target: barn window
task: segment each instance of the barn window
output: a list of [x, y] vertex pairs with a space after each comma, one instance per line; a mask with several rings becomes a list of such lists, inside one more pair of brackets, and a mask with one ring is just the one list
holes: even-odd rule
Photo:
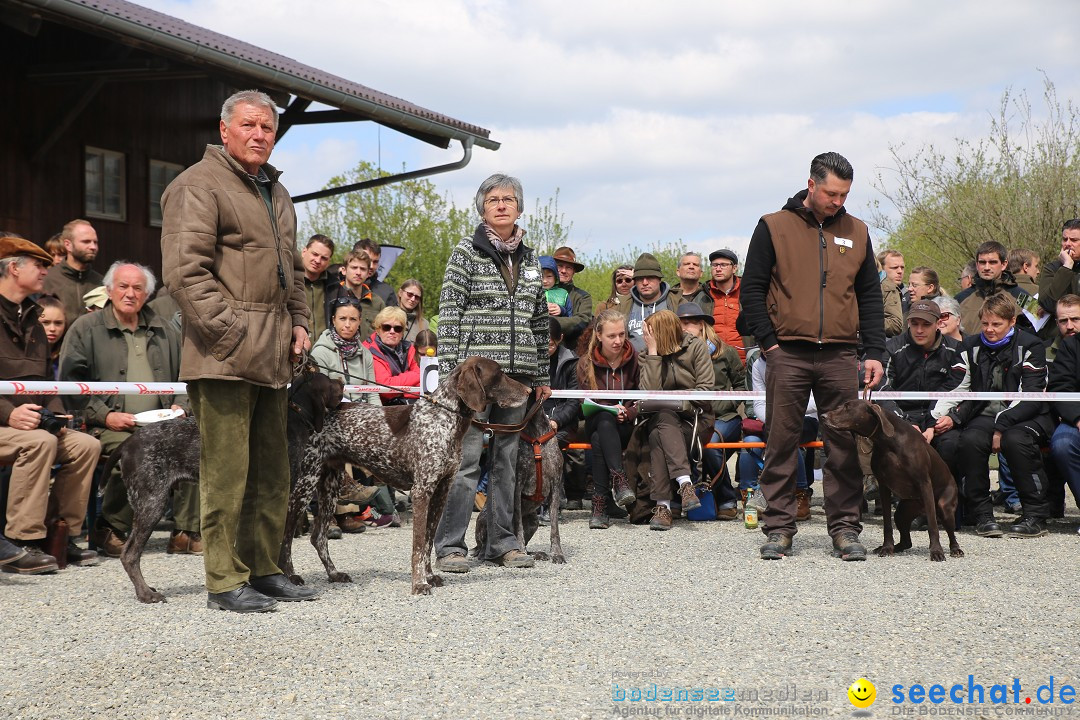
[[85, 152], [85, 214], [89, 217], [103, 218], [122, 221], [126, 220], [126, 189], [125, 154], [87, 146]]
[[149, 224], [153, 227], [162, 227], [162, 217], [160, 203], [160, 199], [167, 186], [185, 169], [182, 165], [151, 159], [149, 165]]

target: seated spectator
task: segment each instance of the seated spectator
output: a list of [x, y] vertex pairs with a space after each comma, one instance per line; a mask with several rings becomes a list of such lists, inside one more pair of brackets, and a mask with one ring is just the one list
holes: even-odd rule
[[[612, 496], [618, 505], [625, 507], [636, 501], [624, 468], [623, 454], [629, 443], [637, 413], [636, 404], [607, 399], [597, 399], [591, 402], [613, 408], [614, 412], [599, 409], [585, 418], [585, 434], [592, 446], [593, 486], [591, 529], [607, 529], [609, 525], [607, 506]], [[576, 368], [577, 385], [584, 390], [618, 391], [638, 389], [640, 372], [637, 354], [627, 339], [626, 316], [617, 308], [610, 308], [600, 312], [582, 338], [585, 348]]]
[[[736, 349], [719, 338], [713, 327], [713, 316], [705, 313], [696, 302], [687, 302], [680, 305], [676, 313], [680, 321], [683, 331], [701, 339], [707, 346], [712, 364], [714, 381], [711, 389], [720, 391], [745, 390], [745, 369]], [[704, 449], [703, 454], [704, 467], [708, 482], [715, 480], [712, 487], [717, 506], [718, 520], [733, 520], [738, 517], [737, 500], [726, 464], [730, 452], [716, 449]], [[730, 400], [716, 400], [711, 403], [715, 420], [710, 442], [738, 442], [742, 437], [742, 417], [739, 412], [740, 401]]]
[[[1049, 404], [1058, 423], [1051, 438], [1050, 455], [1056, 472], [1052, 477], [1054, 482], [1048, 493], [1051, 498], [1051, 517], [1058, 517], [1064, 514], [1064, 491], [1058, 483], [1063, 481], [1067, 483], [1076, 502], [1080, 506], [1080, 401], [1064, 401]], [[1055, 357], [1049, 368], [1048, 392], [1080, 392], [1080, 296], [1068, 294], [1059, 299], [1057, 305], [1057, 322], [1061, 336]]]
[[911, 271], [907, 287], [909, 294], [909, 305], [920, 300], [936, 300], [944, 295], [941, 289], [937, 272], [928, 266], [920, 266]]
[[[181, 341], [179, 332], [171, 321], [158, 317], [145, 303], [156, 287], [154, 275], [147, 267], [118, 260], [107, 270], [104, 280], [109, 299], [103, 310], [77, 318], [65, 337], [60, 360], [61, 380], [80, 382], [177, 382], [179, 376]], [[185, 410], [180, 403], [187, 399], [170, 395], [65, 395], [65, 403], [70, 410], [80, 415], [89, 432], [100, 441], [103, 452], [110, 453], [135, 432], [137, 413], [162, 409]], [[105, 481], [101, 512], [91, 535], [92, 542], [109, 557], [119, 557], [125, 539], [132, 526], [133, 514], [118, 466]], [[202, 551], [201, 524], [198, 484], [181, 482], [173, 491], [173, 508], [176, 524], [167, 549], [168, 553], [201, 555]]]
[[969, 260], [961, 270], [960, 274], [957, 279], [959, 285], [960, 291], [966, 290], [972, 287], [974, 283], [974, 279], [977, 275], [976, 264], [974, 260]]
[[[376, 377], [371, 353], [360, 341], [361, 312], [358, 300], [344, 296], [335, 300], [331, 324], [317, 339], [311, 350], [311, 357], [328, 377], [341, 380], [346, 385], [367, 384]], [[341, 531], [347, 533], [362, 533], [366, 527], [362, 507], [371, 502], [376, 512], [373, 521], [379, 526], [399, 523], [392, 495], [386, 486], [380, 485], [377, 490], [368, 490], [364, 487], [340, 497], [334, 513], [336, 522]], [[347, 392], [346, 397], [348, 401], [365, 403], [378, 406], [383, 405], [378, 392], [362, 393]]]
[[561, 287], [557, 287], [558, 273], [556, 261], [552, 256], [545, 255], [538, 258], [541, 269], [541, 278], [549, 313], [553, 317], [569, 317], [572, 312], [568, 290]]
[[641, 253], [634, 266], [634, 286], [631, 290], [629, 302], [620, 304], [618, 308], [628, 317], [628, 336], [636, 351], [640, 354], [645, 353], [646, 346], [643, 337], [643, 325], [645, 320], [654, 313], [663, 310], [674, 311], [682, 301], [681, 294], [669, 295], [669, 285], [663, 281], [663, 275], [660, 264], [656, 257], [650, 253]]
[[423, 287], [418, 280], [411, 278], [406, 280], [401, 284], [397, 293], [398, 304], [406, 313], [407, 318], [406, 331], [404, 341], [415, 342], [417, 335], [421, 332], [429, 329], [429, 322], [424, 318], [423, 301]]
[[[651, 468], [650, 498], [656, 503], [649, 529], [664, 531], [672, 528], [672, 487], [677, 484], [683, 510], [687, 511], [700, 506], [691, 479], [692, 447], [704, 445], [694, 431], [702, 430], [706, 441], [711, 435], [713, 420], [711, 401], [678, 401], [679, 409], [661, 409], [649, 413], [646, 422], [649, 441]], [[641, 366], [640, 387], [644, 390], [711, 390], [715, 377], [707, 346], [699, 338], [684, 332], [677, 316], [671, 310], [661, 310], [648, 316], [642, 327], [642, 339], [647, 352], [640, 357]]]
[[[576, 436], [580, 414], [581, 400], [548, 398], [544, 403], [544, 411], [548, 415], [552, 430], [556, 431], [559, 444], [564, 451], [564, 488], [568, 504], [575, 502], [580, 506], [586, 493], [583, 450], [567, 450], [566, 446]], [[548, 350], [550, 387], [554, 390], [578, 390], [576, 374], [577, 356], [562, 344], [564, 336], [562, 327], [554, 317], [549, 317], [549, 333]]]
[[1022, 290], [1033, 297], [1038, 296], [1039, 290], [1037, 281], [1040, 270], [1040, 256], [1032, 250], [1024, 248], [1015, 248], [1008, 251], [1006, 261], [1006, 268], [1013, 276]]
[[40, 321], [44, 328], [48, 345], [48, 377], [59, 380], [59, 359], [62, 341], [67, 329], [67, 323], [64, 307], [61, 301], [54, 295], [45, 294], [37, 297], [37, 303], [41, 308]]
[[418, 332], [414, 344], [417, 358], [426, 357], [436, 357], [438, 348], [437, 337], [436, 333], [429, 329]]
[[[598, 315], [605, 310], [619, 307], [623, 304], [630, 301], [630, 292], [634, 285], [634, 269], [632, 265], [619, 265], [612, 273], [610, 293], [606, 300], [597, 305], [596, 314]], [[579, 354], [583, 348], [579, 347]]]
[[[58, 570], [57, 558], [42, 551], [50, 496], [54, 499], [60, 517], [66, 522], [69, 535], [66, 546], [67, 562], [80, 566], [97, 563], [97, 553], [79, 548], [73, 540], [81, 534], [93, 474], [102, 446], [92, 436], [66, 428], [62, 420], [45, 413], [64, 413], [58, 396], [17, 395], [0, 397], [0, 461], [12, 465], [8, 490], [4, 536], [26, 552], [0, 546], [0, 555], [4, 555], [3, 571], [24, 574], [48, 573]], [[7, 380], [48, 380], [48, 347], [38, 305], [29, 296], [40, 292], [52, 257], [33, 242], [9, 233], [0, 233], [0, 321], [5, 327], [0, 336], [0, 378]], [[57, 462], [60, 466], [53, 481], [50, 471]]]
[[959, 305], [954, 298], [946, 295], [936, 297], [934, 301], [939, 307], [939, 318], [938, 328], [944, 336], [949, 337], [959, 342], [965, 338], [961, 328], [960, 321], [960, 309]]
[[[1038, 537], [1046, 534], [1045, 523], [1049, 510], [1046, 496], [1047, 482], [1041, 459], [1040, 445], [1046, 444], [1054, 430], [1047, 403], [1039, 401], [1012, 401], [958, 400], [939, 400], [933, 411], [935, 434], [943, 434], [956, 427], [960, 430], [958, 466], [964, 477], [964, 515], [966, 521], [973, 522], [977, 533], [989, 537], [999, 537], [1004, 533], [994, 518], [990, 492], [988, 458], [991, 452], [1003, 452], [1011, 469], [1022, 506], [1023, 517], [1009, 529], [1009, 537]], [[1014, 299], [1004, 292], [987, 297], [980, 312], [982, 333], [964, 339], [957, 362], [965, 374], [956, 391], [987, 392], [1042, 392], [1046, 386], [1045, 346], [1036, 337], [1016, 326], [1018, 308]]]
[[[364, 345], [371, 353], [374, 365], [375, 379], [378, 384], [393, 386], [418, 386], [420, 378], [419, 366], [415, 349], [411, 343], [403, 339], [407, 318], [404, 310], [396, 306], [391, 306], [383, 309], [375, 318], [375, 330]], [[404, 404], [417, 398], [416, 394], [394, 391], [381, 392], [381, 397], [384, 405]]]
[[62, 262], [66, 259], [67, 253], [63, 241], [62, 233], [56, 233], [45, 242], [45, 251], [51, 255], [53, 259], [53, 264], [56, 265]]

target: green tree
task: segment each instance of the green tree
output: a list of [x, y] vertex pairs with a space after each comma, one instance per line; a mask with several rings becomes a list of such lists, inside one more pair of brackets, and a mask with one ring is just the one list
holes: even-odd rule
[[1011, 249], [1024, 247], [1039, 252], [1045, 262], [1058, 255], [1061, 223], [1078, 215], [1080, 199], [1080, 112], [1071, 101], [1061, 102], [1050, 79], [1044, 79], [1045, 117], [1035, 118], [1026, 93], [1003, 92], [998, 110], [991, 119], [988, 136], [977, 140], [957, 139], [953, 150], [943, 151], [929, 144], [911, 152], [902, 145], [889, 147], [894, 167], [877, 174], [874, 186], [900, 213], [898, 221], [876, 203], [871, 220], [888, 234], [886, 244], [903, 252], [908, 266], [927, 265], [936, 268], [947, 288], [958, 289], [950, 283], [981, 242], [994, 239]]

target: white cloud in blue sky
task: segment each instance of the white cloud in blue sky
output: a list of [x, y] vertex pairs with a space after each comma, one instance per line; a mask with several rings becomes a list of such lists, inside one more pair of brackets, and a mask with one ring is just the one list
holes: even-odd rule
[[[497, 153], [477, 149], [467, 169], [431, 180], [465, 206], [482, 178], [498, 169], [521, 177], [528, 197], [544, 200], [560, 190], [560, 208], [573, 223], [573, 243], [580, 254], [678, 239], [706, 252], [724, 243], [742, 252], [757, 219], [804, 185], [810, 157], [824, 150], [842, 151], [857, 169], [849, 210], [865, 216], [869, 202], [882, 199], [870, 182], [889, 162], [889, 144], [950, 146], [954, 137], [982, 137], [1004, 89], [1026, 90], [1038, 110], [1044, 70], [1066, 100], [1080, 91], [1080, 57], [1072, 42], [1080, 20], [1080, 4], [1067, 0], [1040, 2], [880, 2], [813, 4], [765, 0], [755, 3], [675, 2], [436, 0], [383, 2], [327, 0], [305, 4], [267, 0], [256, 6], [223, 0], [143, 1], [146, 5], [487, 129], [503, 146]], [[458, 159], [461, 150], [441, 151], [365, 123], [293, 128], [274, 152], [291, 192], [319, 189], [331, 175], [380, 156], [383, 167], [413, 169]]]

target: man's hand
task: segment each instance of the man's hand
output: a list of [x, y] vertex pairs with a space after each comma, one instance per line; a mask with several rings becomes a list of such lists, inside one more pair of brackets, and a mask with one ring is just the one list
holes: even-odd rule
[[884, 375], [883, 367], [879, 360], [867, 359], [864, 364], [864, 376], [863, 381], [866, 386], [872, 388], [876, 387], [881, 381]]
[[[920, 432], [928, 443], [932, 442], [935, 432], [935, 428], [932, 427]], [[917, 428], [918, 430], [918, 426], [913, 426]]]
[[992, 445], [991, 450], [994, 454], [1000, 452], [1001, 448], [1001, 441], [1002, 433], [999, 431], [995, 431], [992, 438]]
[[130, 430], [135, 427], [135, 417], [133, 414], [120, 412], [109, 412], [105, 419], [105, 424], [108, 429], [114, 431], [125, 431]]
[[29, 431], [37, 428], [40, 424], [41, 416], [38, 411], [42, 406], [30, 403], [27, 403], [16, 407], [9, 415], [8, 426], [13, 429]]
[[542, 403], [548, 399], [551, 395], [551, 386], [539, 386], [534, 389], [535, 396], [538, 403]]
[[934, 432], [937, 434], [942, 434], [954, 428], [954, 424], [953, 419], [947, 415], [938, 419], [934, 427]]
[[1067, 250], [1063, 249], [1059, 254], [1059, 258], [1063, 266], [1070, 269], [1073, 267], [1075, 261], [1071, 253]]
[[180, 405], [174, 404], [169, 408], [174, 411], [178, 411], [182, 414], [178, 417], [182, 417], [186, 416], [186, 411]]
[[310, 350], [311, 344], [308, 335], [307, 330], [300, 326], [293, 326], [292, 331], [292, 335], [293, 343], [290, 358], [292, 362], [297, 362], [305, 351]]

